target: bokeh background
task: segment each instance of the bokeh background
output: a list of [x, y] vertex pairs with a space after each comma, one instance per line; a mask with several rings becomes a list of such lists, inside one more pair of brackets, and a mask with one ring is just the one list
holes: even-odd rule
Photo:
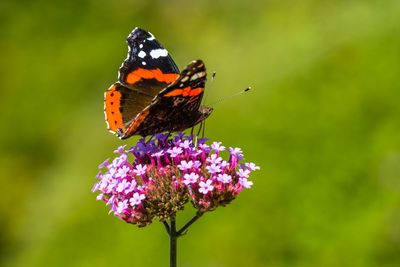
[[[211, 104], [250, 85], [253, 90], [238, 97], [216, 104], [214, 114], [208, 119], [206, 135], [213, 140], [222, 140], [226, 146], [242, 146], [247, 160], [256, 162], [263, 169], [253, 174], [254, 188], [244, 192], [229, 206], [208, 214], [195, 224], [179, 242], [179, 266], [319, 266], [400, 266], [400, 1], [321, 1], [313, 0], [291, 1], [133, 1], [124, 0], [16, 1], [2, 0], [0, 4], [0, 104], [1, 108], [0, 155], [1, 180], [0, 223], [0, 265], [9, 267], [34, 266], [168, 266], [168, 238], [162, 225], [157, 222], [141, 230], [106, 214], [108, 209], [89, 191], [96, 180], [97, 165], [112, 154], [113, 149], [122, 144], [134, 145], [136, 137], [123, 142], [107, 132], [103, 116], [103, 92], [116, 80], [117, 71], [127, 52], [126, 37], [134, 27], [139, 26], [149, 30], [164, 44], [182, 69], [192, 59], [202, 58], [210, 71], [217, 71], [216, 80], [207, 86], [207, 103]], [[182, 223], [195, 211], [189, 208], [180, 217]]]

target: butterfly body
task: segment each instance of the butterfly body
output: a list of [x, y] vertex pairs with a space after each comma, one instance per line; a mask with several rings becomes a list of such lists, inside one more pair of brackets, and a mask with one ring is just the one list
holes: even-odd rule
[[152, 34], [144, 30], [137, 28], [132, 31], [127, 40], [129, 49], [127, 58], [120, 67], [118, 81], [105, 92], [104, 108], [106, 121], [109, 131], [115, 134], [121, 139], [126, 139], [133, 135], [145, 136], [167, 131], [167, 132], [182, 131], [201, 122], [211, 114], [212, 108], [201, 105], [207, 75], [204, 63], [200, 60], [192, 61], [181, 73], [166, 49], [156, 40]]

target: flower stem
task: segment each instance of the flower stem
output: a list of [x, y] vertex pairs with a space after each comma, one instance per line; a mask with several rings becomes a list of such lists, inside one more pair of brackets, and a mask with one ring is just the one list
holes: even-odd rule
[[170, 224], [169, 230], [170, 242], [170, 267], [176, 267], [177, 265], [177, 242], [178, 234], [176, 230], [176, 223], [175, 218], [172, 218]]
[[189, 221], [178, 231], [177, 232], [178, 236], [180, 236], [184, 234], [185, 234], [185, 233], [189, 227], [203, 215], [203, 213], [199, 212], [197, 212], [195, 216]]
[[177, 232], [175, 217], [171, 217], [169, 225], [167, 222], [163, 221], [163, 223], [168, 234], [170, 238], [170, 267], [177, 267], [177, 241], [178, 237], [179, 237], [186, 233], [187, 229], [197, 220], [204, 214], [200, 212], [197, 212], [195, 216], [189, 221], [179, 230]]
[[168, 234], [169, 236], [170, 232], [170, 228], [169, 224], [165, 221], [163, 221], [163, 223]]

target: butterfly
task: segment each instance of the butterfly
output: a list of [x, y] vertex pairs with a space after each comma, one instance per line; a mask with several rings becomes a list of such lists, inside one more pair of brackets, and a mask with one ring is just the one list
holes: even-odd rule
[[164, 132], [182, 131], [203, 122], [212, 112], [212, 108], [201, 105], [207, 74], [203, 60], [194, 60], [181, 72], [166, 49], [160, 44], [150, 32], [136, 27], [127, 38], [128, 48], [128, 55], [119, 69], [118, 81], [111, 86], [104, 94], [104, 113], [108, 130], [116, 135], [121, 139], [125, 139], [135, 135], [146, 136]]

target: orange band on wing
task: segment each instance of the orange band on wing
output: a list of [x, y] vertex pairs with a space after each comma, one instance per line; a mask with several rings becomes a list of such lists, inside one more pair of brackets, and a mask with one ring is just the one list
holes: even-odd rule
[[180, 89], [176, 89], [164, 95], [165, 96], [169, 97], [178, 96], [196, 96], [202, 93], [204, 89], [202, 88], [197, 88], [193, 89], [189, 87], [185, 87], [187, 88]]
[[151, 70], [147, 69], [140, 68], [136, 70], [129, 73], [126, 78], [126, 82], [130, 84], [134, 84], [142, 79], [155, 79], [160, 82], [171, 83], [175, 81], [179, 76], [179, 74], [174, 73], [166, 74], [162, 72], [159, 68]]
[[149, 111], [150, 110], [146, 109], [139, 114], [137, 116], [129, 126], [127, 130], [121, 138], [121, 139], [125, 139], [135, 134], [139, 127], [147, 117], [149, 115]]
[[120, 94], [120, 92], [116, 90], [116, 86], [112, 85], [105, 93], [104, 100], [104, 109], [106, 122], [109, 130], [110, 130], [116, 133], [119, 128], [123, 130], [125, 129], [124, 125], [123, 124], [122, 115], [120, 111], [121, 92]]

